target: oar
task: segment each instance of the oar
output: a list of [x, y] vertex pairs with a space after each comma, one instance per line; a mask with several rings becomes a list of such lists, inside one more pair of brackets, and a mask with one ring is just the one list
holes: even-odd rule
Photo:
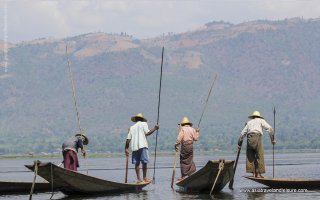
[[[275, 124], [275, 120], [276, 110], [274, 106], [273, 110], [274, 120], [274, 138], [275, 136], [275, 131], [276, 129]], [[274, 143], [273, 145], [273, 179], [274, 177]]]
[[[157, 124], [159, 123], [159, 119], [160, 105], [161, 95], [161, 91], [162, 75], [163, 64], [164, 50], [164, 46], [162, 49], [162, 58], [161, 63], [160, 80], [159, 89], [158, 102], [157, 119]], [[158, 130], [156, 131], [156, 135], [155, 152], [154, 166], [153, 179], [153, 184], [155, 184], [155, 172], [156, 166], [155, 168], [156, 162], [156, 158], [157, 148], [157, 144]]]
[[177, 159], [178, 155], [178, 151], [176, 151], [173, 165], [173, 170], [171, 182], [171, 187], [173, 190], [173, 185], [175, 176], [176, 164]]
[[130, 156], [126, 155], [126, 166], [125, 179], [125, 183], [127, 183], [128, 171], [128, 163], [129, 157]]
[[239, 157], [243, 141], [241, 141], [240, 144], [240, 148], [238, 149], [237, 156], [234, 167], [234, 174], [232, 178], [229, 183], [229, 189], [233, 190], [234, 177], [235, 175], [236, 170]]

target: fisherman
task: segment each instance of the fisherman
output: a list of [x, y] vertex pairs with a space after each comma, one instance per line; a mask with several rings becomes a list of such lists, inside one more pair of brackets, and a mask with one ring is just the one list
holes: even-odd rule
[[179, 150], [179, 146], [181, 143], [180, 158], [181, 178], [177, 179], [179, 181], [183, 180], [186, 176], [189, 176], [196, 171], [196, 167], [194, 162], [193, 159], [193, 142], [198, 140], [200, 130], [199, 128], [195, 129], [192, 127], [192, 123], [189, 121], [188, 117], [183, 117], [179, 125], [179, 132], [175, 145], [175, 149], [177, 153]]
[[246, 173], [253, 173], [253, 176], [257, 178], [265, 178], [261, 174], [265, 173], [264, 152], [263, 144], [262, 140], [263, 130], [264, 129], [269, 133], [272, 145], [276, 144], [273, 128], [269, 125], [261, 115], [259, 111], [254, 111], [248, 118], [250, 119], [246, 124], [240, 135], [238, 142], [238, 149], [240, 149], [243, 138], [247, 135], [247, 149], [246, 153], [247, 157], [246, 162]]
[[70, 139], [66, 141], [62, 144], [62, 148], [63, 158], [64, 168], [71, 170], [76, 171], [79, 166], [78, 158], [77, 155], [79, 147], [84, 158], [86, 156], [86, 152], [84, 148], [84, 145], [87, 145], [89, 142], [88, 138], [82, 133], [80, 134], [76, 134], [75, 137]]
[[[128, 133], [125, 146], [125, 152], [126, 156], [129, 156], [129, 145], [131, 142], [132, 158], [132, 164], [135, 164], [135, 168], [137, 179], [137, 183], [146, 182], [151, 182], [151, 179], [147, 178], [147, 164], [149, 160], [147, 136], [151, 135], [154, 131], [159, 129], [159, 124], [155, 125], [153, 129], [149, 130], [147, 122], [147, 119], [141, 114], [143, 113], [139, 113], [135, 116], [131, 117], [131, 121], [136, 123], [134, 125], [130, 127]], [[143, 179], [144, 180], [141, 180], [140, 175], [140, 162], [142, 163]]]

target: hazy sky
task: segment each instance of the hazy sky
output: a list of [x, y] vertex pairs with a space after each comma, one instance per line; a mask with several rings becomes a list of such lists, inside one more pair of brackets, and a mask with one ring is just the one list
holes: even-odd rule
[[0, 0], [0, 28], [2, 29], [0, 33], [0, 40], [6, 40], [10, 42], [14, 42], [27, 41], [44, 37], [49, 37], [60, 38], [78, 35], [91, 32], [103, 31], [109, 33], [117, 33], [124, 32], [136, 38], [143, 38], [159, 36], [164, 33], [173, 32], [178, 33], [191, 30], [213, 21], [223, 21], [237, 24], [243, 22], [261, 19], [278, 20], [295, 17], [312, 18], [318, 18], [320, 15], [320, 0]]

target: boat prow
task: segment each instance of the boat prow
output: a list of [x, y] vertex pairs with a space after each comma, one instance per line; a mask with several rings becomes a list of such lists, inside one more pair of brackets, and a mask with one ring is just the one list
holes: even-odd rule
[[[37, 166], [38, 170], [37, 171], [38, 175], [54, 185], [57, 189], [67, 195], [95, 195], [113, 193], [121, 192], [126, 191], [137, 191], [150, 184], [150, 182], [132, 183], [121, 183], [102, 179], [83, 174], [78, 172], [69, 170], [58, 166], [50, 162], [46, 163], [41, 163], [39, 160]], [[24, 165], [29, 169], [33, 171], [35, 170], [35, 165]]]
[[278, 188], [297, 189], [320, 189], [320, 179], [297, 178], [273, 178], [269, 177], [261, 178], [256, 178], [252, 176], [243, 176], [248, 179], [259, 183], [269, 187], [272, 188]]
[[234, 161], [228, 160], [223, 160], [223, 167], [220, 171], [221, 165], [221, 160], [209, 160], [205, 166], [185, 179], [176, 182], [176, 185], [182, 188], [184, 192], [203, 192], [210, 191], [212, 188], [215, 181], [216, 181], [216, 183], [213, 189], [213, 191], [217, 192], [222, 190], [229, 181], [230, 181], [234, 174], [234, 168], [233, 170]]

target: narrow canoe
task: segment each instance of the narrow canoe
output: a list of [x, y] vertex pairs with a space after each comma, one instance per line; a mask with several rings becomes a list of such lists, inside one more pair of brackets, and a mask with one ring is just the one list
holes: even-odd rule
[[246, 178], [259, 183], [267, 186], [271, 188], [279, 188], [298, 189], [320, 189], [320, 179], [316, 179], [298, 178], [272, 178], [268, 177], [262, 178], [257, 178], [250, 176], [245, 176], [245, 178]]
[[[50, 162], [46, 163], [41, 163], [39, 160], [38, 169], [38, 175], [45, 179], [50, 183], [53, 182], [54, 186], [60, 191], [67, 195], [94, 195], [114, 193], [126, 191], [135, 191], [140, 190], [144, 187], [149, 184], [149, 182], [135, 183], [122, 183], [101, 179], [87, 175], [74, 171], [69, 170], [58, 166]], [[24, 165], [30, 170], [34, 171], [34, 165]]]
[[[219, 170], [219, 166], [220, 162], [217, 160], [209, 160], [205, 166], [196, 172], [181, 181], [176, 181], [176, 185], [183, 189], [184, 192], [204, 192], [211, 191], [213, 185], [217, 177]], [[234, 174], [234, 168], [233, 170], [234, 160], [227, 160], [225, 161], [224, 162], [224, 166], [220, 173], [220, 174], [213, 189], [214, 192], [218, 192], [222, 190], [229, 181], [230, 181]]]
[[[30, 193], [32, 185], [32, 182], [16, 181], [0, 181], [0, 192], [1, 194], [20, 193]], [[37, 192], [47, 192], [52, 191], [52, 189], [51, 184], [50, 184], [47, 182], [35, 182], [34, 190], [35, 194]]]

